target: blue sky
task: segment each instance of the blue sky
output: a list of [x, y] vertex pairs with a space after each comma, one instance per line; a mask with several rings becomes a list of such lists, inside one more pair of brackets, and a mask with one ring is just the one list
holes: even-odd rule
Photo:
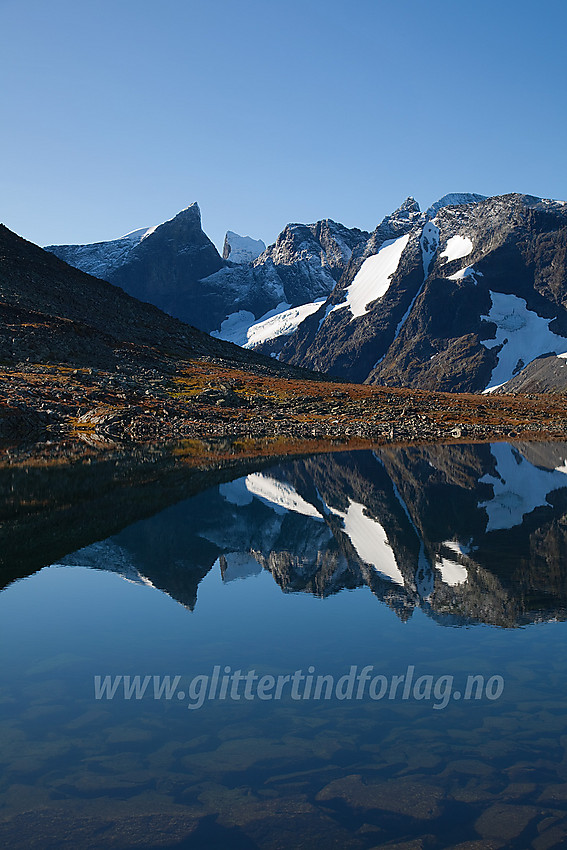
[[390, 0], [304, 0], [232, 2], [228, 0], [84, 0], [0, 0], [1, 136], [0, 221], [38, 244], [99, 241], [168, 219], [196, 199], [201, 207], [204, 229], [220, 247], [227, 228], [271, 242], [287, 222], [331, 218], [369, 230], [411, 193], [424, 208], [450, 190], [498, 194], [513, 191], [566, 199], [567, 78], [564, 41], [567, 28], [567, 3], [562, 0]]

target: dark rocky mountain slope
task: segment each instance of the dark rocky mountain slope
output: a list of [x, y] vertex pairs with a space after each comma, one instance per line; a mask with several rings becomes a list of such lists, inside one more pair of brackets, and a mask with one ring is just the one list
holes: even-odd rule
[[483, 391], [505, 384], [541, 355], [567, 352], [567, 205], [524, 195], [513, 194], [480, 200], [434, 207], [423, 215], [412, 198], [374, 232], [364, 250], [355, 254], [329, 299], [301, 323], [280, 354], [281, 359], [348, 379], [392, 386], [407, 386], [450, 391]]
[[73, 268], [50, 253], [27, 241], [0, 224], [0, 361], [6, 364], [28, 360], [37, 363], [57, 362], [111, 368], [120, 363], [140, 366], [145, 363], [160, 364], [169, 359], [186, 360], [197, 357], [209, 357], [236, 364], [254, 364], [282, 375], [298, 373], [259, 354], [219, 340], [164, 313], [156, 307], [133, 298], [118, 287]]
[[[60, 257], [111, 281], [219, 338], [262, 352], [283, 361], [351, 381], [449, 391], [480, 392], [509, 384], [513, 390], [566, 389], [562, 356], [567, 350], [567, 205], [518, 193], [494, 197], [457, 193], [444, 196], [424, 213], [410, 197], [370, 234], [326, 219], [310, 225], [289, 224], [270, 247], [254, 258], [260, 242], [230, 233], [236, 262], [221, 258], [202, 230], [196, 203], [162, 226], [99, 245], [50, 247]], [[543, 374], [540, 358], [551, 355]]]
[[82, 245], [50, 246], [46, 249], [73, 266], [119, 286], [138, 299], [149, 302], [172, 315], [196, 326], [202, 325], [202, 316], [205, 311], [199, 281], [222, 268], [223, 262], [216, 248], [201, 228], [201, 217], [198, 205], [194, 203], [170, 220], [154, 228], [140, 230], [114, 241]]
[[227, 233], [222, 259], [202, 229], [199, 206], [194, 203], [172, 219], [154, 228], [139, 230], [113, 241], [83, 245], [51, 245], [46, 249], [75, 267], [122, 287], [125, 291], [207, 332], [215, 332], [223, 338], [237, 343], [246, 342], [244, 329], [271, 311], [278, 312], [328, 296], [345, 269], [354, 248], [366, 242], [369, 234], [326, 220], [309, 225], [289, 224], [274, 243], [260, 253], [261, 241], [239, 236], [231, 231]]

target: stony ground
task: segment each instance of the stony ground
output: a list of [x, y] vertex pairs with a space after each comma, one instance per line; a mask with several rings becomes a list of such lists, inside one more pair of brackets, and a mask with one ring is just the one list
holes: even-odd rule
[[208, 357], [190, 362], [178, 362], [166, 373], [148, 368], [118, 368], [114, 371], [53, 365], [27, 364], [0, 367], [0, 436], [5, 443], [36, 439], [55, 443], [73, 438], [95, 446], [107, 443], [146, 443], [158, 440], [183, 439], [235, 438], [292, 444], [299, 440], [322, 441], [334, 444], [353, 441], [384, 442], [508, 439], [567, 439], [567, 396], [486, 396], [441, 393], [279, 377], [249, 366], [229, 367]]

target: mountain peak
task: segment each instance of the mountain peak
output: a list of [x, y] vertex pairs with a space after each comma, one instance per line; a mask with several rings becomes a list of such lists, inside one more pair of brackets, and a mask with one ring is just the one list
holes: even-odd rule
[[394, 213], [394, 215], [399, 214], [405, 212], [411, 213], [420, 212], [420, 208], [418, 203], [413, 196], [408, 196], [406, 199]]
[[416, 223], [422, 218], [422, 214], [418, 202], [410, 195], [397, 209], [384, 217], [371, 236], [365, 254], [368, 256], [377, 252], [380, 246], [384, 241], [397, 238], [409, 232]]
[[252, 262], [260, 256], [266, 249], [265, 243], [261, 240], [256, 240], [248, 236], [242, 236], [232, 231], [228, 230], [225, 237], [223, 252], [223, 259], [239, 264], [243, 264]]
[[194, 201], [185, 208], [180, 211], [177, 215], [181, 215], [189, 213], [198, 215], [200, 217], [201, 213], [200, 212], [200, 208], [198, 202]]
[[200, 207], [196, 201], [180, 211], [172, 220], [177, 219], [193, 220], [201, 227], [201, 214]]
[[444, 207], [475, 203], [487, 200], [486, 196], [474, 193], [450, 193], [445, 195], [429, 207], [425, 214], [427, 219], [434, 218], [439, 209]]

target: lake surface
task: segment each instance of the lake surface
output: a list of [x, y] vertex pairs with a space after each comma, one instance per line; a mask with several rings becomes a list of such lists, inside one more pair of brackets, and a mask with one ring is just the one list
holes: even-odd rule
[[7, 848], [394, 848], [547, 848], [567, 846], [567, 444], [501, 444], [400, 448], [322, 455], [256, 469], [166, 506], [133, 489], [128, 504], [143, 504], [142, 517], [116, 532], [108, 505], [41, 524], [36, 522], [35, 550], [60, 551], [56, 563], [17, 579], [22, 517], [42, 500], [27, 493], [16, 520], [4, 523], [5, 551], [11, 551], [12, 579], [0, 594], [0, 843]]

